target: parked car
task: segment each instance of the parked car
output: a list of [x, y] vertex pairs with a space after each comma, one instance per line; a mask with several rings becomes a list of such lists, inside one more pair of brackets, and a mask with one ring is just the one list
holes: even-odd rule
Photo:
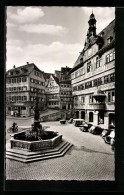
[[60, 122], [61, 124], [65, 124], [67, 122], [65, 121], [67, 120], [64, 119], [60, 120]]
[[90, 125], [85, 122], [83, 125], [79, 125], [81, 126], [80, 129], [82, 132], [88, 132], [89, 126]]
[[95, 135], [100, 135], [102, 133], [103, 129], [99, 126], [92, 126], [89, 128], [89, 132]]
[[73, 122], [74, 126], [78, 127], [84, 125], [85, 124], [85, 120], [83, 119], [73, 119]]
[[115, 139], [115, 130], [109, 130], [107, 134], [104, 136], [103, 137], [103, 138], [105, 142], [106, 143], [111, 144], [111, 139]]

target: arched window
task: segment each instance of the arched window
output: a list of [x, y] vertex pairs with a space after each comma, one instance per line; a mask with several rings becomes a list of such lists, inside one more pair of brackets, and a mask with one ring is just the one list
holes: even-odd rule
[[89, 112], [89, 122], [93, 122], [93, 112]]

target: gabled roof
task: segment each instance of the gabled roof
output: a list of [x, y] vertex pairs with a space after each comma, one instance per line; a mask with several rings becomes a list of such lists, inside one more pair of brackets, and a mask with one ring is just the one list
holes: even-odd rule
[[[31, 63], [29, 64], [17, 67], [12, 68], [14, 69], [9, 69], [6, 73], [7, 77], [14, 77], [23, 76], [27, 76], [34, 70], [38, 71], [42, 73], [44, 73], [33, 63]], [[9, 76], [9, 72], [13, 72], [13, 76], [12, 74], [10, 75]]]
[[59, 85], [59, 79], [54, 75], [52, 75], [57, 84]]

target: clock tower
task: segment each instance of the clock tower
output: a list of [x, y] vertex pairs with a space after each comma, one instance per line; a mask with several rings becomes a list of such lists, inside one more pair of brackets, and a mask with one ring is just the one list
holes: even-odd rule
[[96, 34], [96, 22], [95, 15], [92, 13], [90, 16], [90, 18], [88, 22], [89, 23], [89, 27], [87, 35], [87, 39], [88, 38], [92, 36], [94, 36], [95, 38]]

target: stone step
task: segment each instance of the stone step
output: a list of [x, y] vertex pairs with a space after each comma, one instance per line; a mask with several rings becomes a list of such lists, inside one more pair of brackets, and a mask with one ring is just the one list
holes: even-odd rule
[[61, 153], [65, 148], [66, 150], [66, 146], [67, 148], [69, 144], [67, 141], [58, 151], [54, 151], [47, 153], [49, 152], [45, 152], [45, 151], [38, 154], [37, 153], [32, 155], [29, 155], [31, 156], [24, 154], [26, 155], [22, 154], [21, 155], [21, 150], [20, 153], [17, 153], [9, 152], [7, 150], [6, 155], [7, 155], [20, 158], [26, 159], [30, 159], [33, 158], [31, 159], [38, 157], [42, 157], [51, 155], [52, 157], [52, 155]]
[[46, 156], [38, 156], [37, 158], [37, 156], [34, 158], [26, 159], [14, 156], [8, 155], [6, 155], [6, 158], [18, 161], [25, 163], [35, 162], [36, 161], [45, 160], [49, 159], [56, 158], [64, 156], [64, 155], [73, 145], [69, 143], [68, 143], [67, 147], [64, 148], [60, 153], [56, 154], [57, 153], [50, 155], [50, 154]]
[[11, 152], [9, 153], [18, 154], [29, 156], [32, 156], [38, 154], [45, 154], [43, 153], [47, 154], [46, 153], [56, 152], [60, 150], [67, 142], [63, 140], [61, 143], [54, 148], [50, 149], [40, 150], [42, 151], [29, 152], [25, 150], [23, 150], [16, 148], [12, 148], [11, 150], [10, 145], [10, 143], [7, 143], [6, 146], [6, 153]]

